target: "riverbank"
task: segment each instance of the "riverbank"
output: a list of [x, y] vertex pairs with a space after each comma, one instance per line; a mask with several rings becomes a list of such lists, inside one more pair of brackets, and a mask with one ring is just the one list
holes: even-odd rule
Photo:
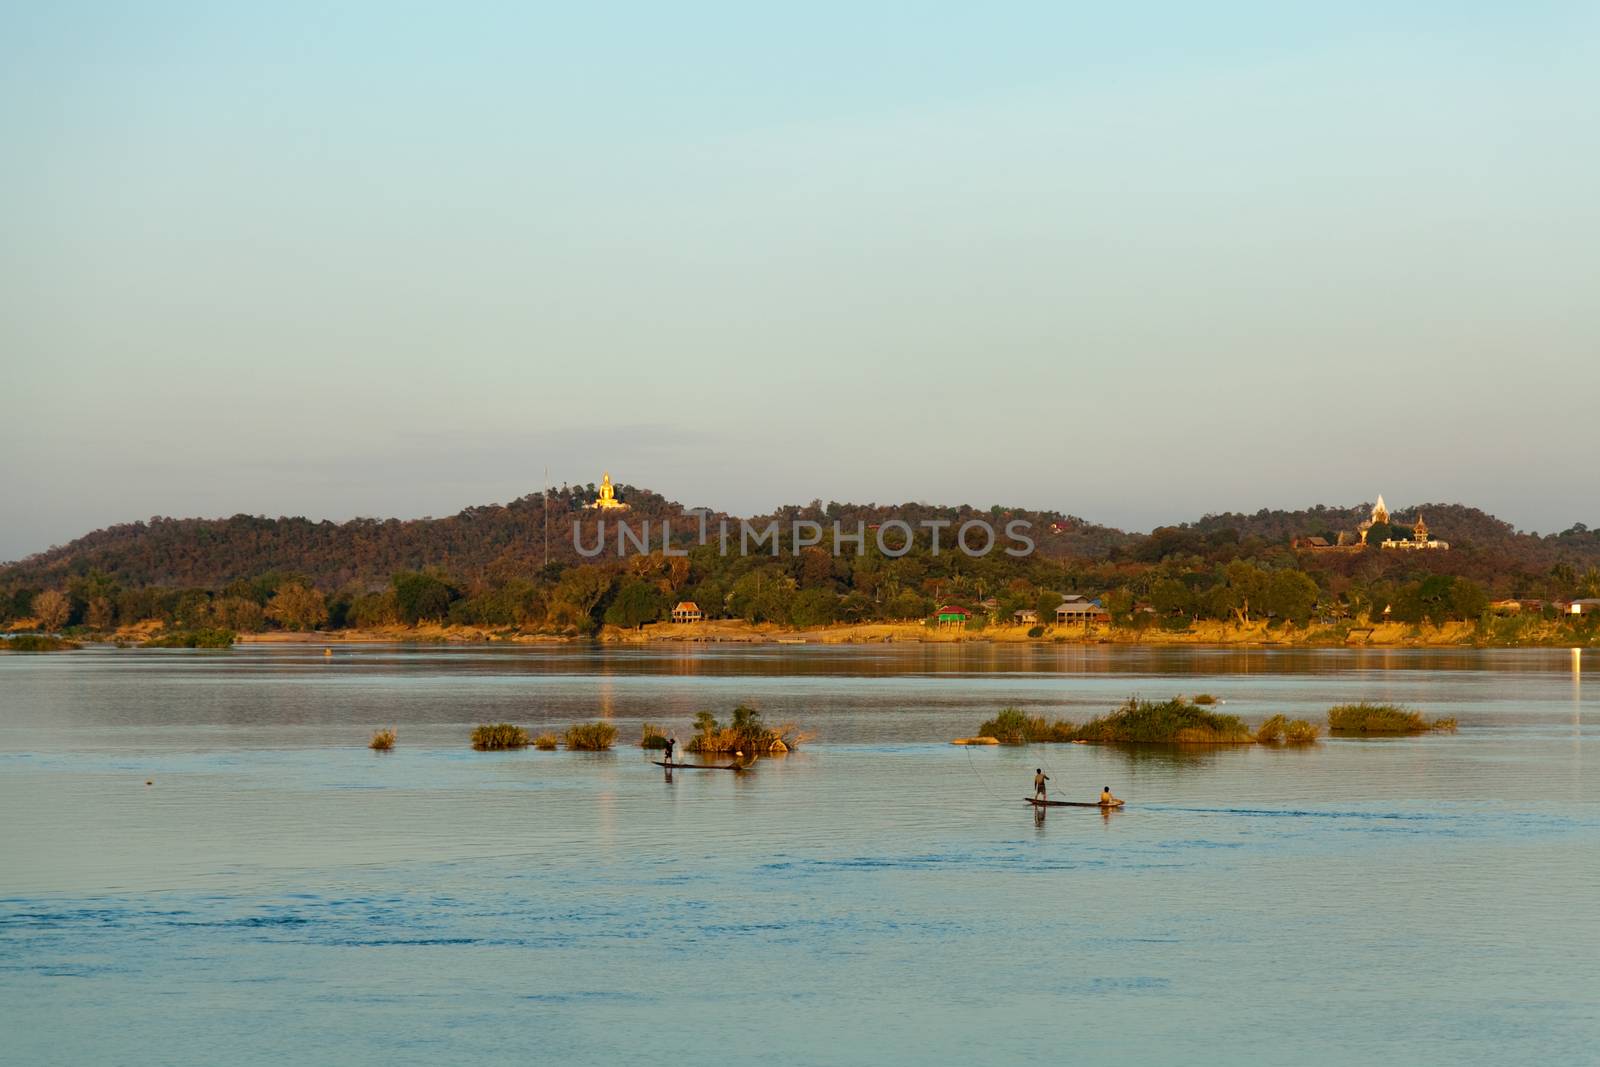
[[[1600, 647], [1600, 634], [1576, 631], [1562, 620], [1498, 619], [1487, 630], [1475, 623], [1457, 622], [1439, 625], [1387, 623], [1371, 626], [1346, 623], [1304, 626], [1202, 621], [1182, 630], [1105, 626], [1049, 627], [1036, 637], [1032, 627], [991, 625], [980, 630], [932, 626], [919, 622], [877, 622], [802, 629], [734, 620], [715, 620], [688, 624], [654, 623], [635, 630], [605, 626], [594, 639], [609, 644], [697, 643], [777, 645], [917, 644], [1101, 644], [1158, 646], [1351, 647], [1422, 648], [1449, 647]], [[562, 644], [586, 639], [571, 635], [494, 630], [478, 627], [423, 624], [332, 631], [302, 632], [279, 631], [239, 635], [240, 643], [305, 643]]]

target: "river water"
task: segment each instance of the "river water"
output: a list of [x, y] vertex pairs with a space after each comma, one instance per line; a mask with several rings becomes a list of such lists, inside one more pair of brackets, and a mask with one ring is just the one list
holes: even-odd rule
[[[831, 1064], [1017, 1063], [1026, 1057], [1109, 1063], [1580, 1063], [1600, 1054], [1600, 662], [1593, 651], [1225, 650], [945, 645], [856, 647], [469, 648], [248, 646], [229, 652], [100, 650], [0, 660], [0, 1061], [21, 1064], [616, 1062], [652, 1053], [689, 1059]], [[1460, 733], [1390, 740], [1326, 740], [1311, 749], [964, 748], [947, 745], [1006, 704], [1080, 721], [1125, 699], [1211, 692], [1251, 723], [1277, 712], [1319, 720], [1338, 701], [1389, 699], [1460, 719]], [[742, 701], [818, 735], [812, 744], [743, 775], [679, 772], [671, 782], [632, 745], [646, 719], [686, 735], [695, 710], [726, 712]], [[506, 719], [536, 730], [604, 716], [622, 729], [613, 753], [473, 753], [466, 743], [472, 723]], [[1036, 765], [1052, 774], [1052, 796], [1089, 800], [1105, 784], [1130, 802], [1122, 813], [1058, 808], [1040, 818], [1024, 803]], [[370, 731], [394, 724], [397, 751], [368, 752]]]

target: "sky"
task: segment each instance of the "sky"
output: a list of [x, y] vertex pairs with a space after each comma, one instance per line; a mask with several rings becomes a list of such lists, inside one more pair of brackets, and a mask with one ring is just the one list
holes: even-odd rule
[[740, 515], [813, 499], [1050, 508], [1133, 530], [1233, 510], [1367, 502], [1467, 502], [1541, 533], [1600, 521], [1600, 8], [1591, 3], [748, 4], [0, 3], [0, 559], [18, 558], [105, 525], [163, 515], [428, 516], [517, 498], [544, 484], [614, 479]]

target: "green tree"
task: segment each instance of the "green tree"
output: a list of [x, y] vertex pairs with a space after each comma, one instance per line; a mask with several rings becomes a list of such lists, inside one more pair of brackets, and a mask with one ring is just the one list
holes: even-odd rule
[[395, 574], [392, 579], [396, 610], [400, 621], [412, 626], [423, 620], [441, 621], [447, 618], [454, 592], [448, 583], [435, 574], [421, 571], [403, 571]]
[[1457, 577], [1453, 583], [1450, 592], [1450, 609], [1453, 616], [1459, 620], [1469, 621], [1479, 619], [1489, 608], [1489, 596], [1482, 586], [1470, 579]]
[[1262, 601], [1266, 598], [1269, 580], [1267, 574], [1251, 563], [1236, 559], [1228, 564], [1224, 570], [1226, 582], [1226, 604], [1241, 623], [1249, 624], [1252, 610], [1263, 610]]
[[1102, 597], [1102, 604], [1115, 623], [1126, 624], [1132, 619], [1135, 603], [1134, 594], [1126, 587], [1113, 590]]
[[831, 590], [822, 588], [803, 589], [794, 598], [790, 608], [790, 622], [797, 627], [811, 627], [828, 625], [836, 620], [839, 607], [839, 598]]
[[1296, 570], [1279, 570], [1272, 573], [1267, 583], [1266, 598], [1267, 609], [1277, 617], [1302, 626], [1308, 622], [1315, 609], [1319, 593], [1316, 583], [1304, 573]]
[[660, 591], [654, 584], [639, 580], [630, 580], [621, 586], [615, 598], [605, 612], [605, 623], [619, 627], [639, 629], [646, 623], [660, 620], [666, 609], [665, 599]]
[[214, 601], [212, 605], [213, 626], [241, 633], [250, 633], [260, 631], [264, 627], [265, 615], [262, 607], [254, 599], [243, 596], [223, 596]]
[[1038, 625], [1053, 626], [1057, 622], [1056, 612], [1063, 599], [1060, 593], [1046, 591], [1039, 593], [1033, 606], [1037, 614]]
[[1156, 582], [1151, 591], [1152, 605], [1156, 612], [1162, 616], [1183, 615], [1194, 615], [1196, 607], [1196, 599], [1190, 588], [1180, 581], [1169, 578]]
[[546, 607], [537, 585], [525, 579], [515, 578], [506, 582], [493, 596], [498, 609], [511, 625], [526, 626], [539, 623], [545, 617]]
[[179, 629], [189, 631], [204, 629], [208, 626], [211, 610], [211, 598], [208, 592], [201, 590], [186, 590], [177, 596], [170, 612], [170, 619]]
[[1437, 625], [1451, 620], [1455, 578], [1449, 575], [1431, 575], [1420, 583], [1417, 593], [1421, 608], [1422, 617]]
[[721, 617], [725, 611], [726, 590], [721, 583], [713, 579], [707, 579], [694, 587], [689, 598], [696, 603], [705, 618], [709, 619]]
[[908, 620], [924, 618], [930, 614], [934, 607], [931, 601], [911, 590], [904, 590], [893, 597], [882, 607], [882, 617], [893, 620]]
[[611, 571], [595, 565], [583, 565], [564, 571], [552, 595], [555, 608], [552, 613], [560, 620], [576, 626], [586, 632], [593, 629], [595, 610], [611, 590], [615, 578]]
[[728, 593], [728, 607], [732, 613], [752, 623], [788, 621], [794, 593], [794, 580], [775, 567], [765, 567], [749, 572], [734, 583]]
[[[1422, 596], [1422, 582], [1408, 582], [1396, 588], [1392, 597], [1388, 602], [1391, 609], [1390, 620], [1396, 622], [1414, 624], [1422, 622], [1425, 617], [1427, 609]], [[1377, 611], [1382, 612], [1381, 606]]]
[[363, 629], [374, 628], [394, 624], [398, 619], [398, 610], [393, 589], [382, 592], [371, 592], [360, 594], [352, 598], [347, 611], [347, 620], [350, 625]]
[[321, 591], [296, 583], [290, 583], [280, 587], [278, 591], [267, 604], [265, 614], [285, 629], [298, 631], [315, 630], [327, 623], [328, 615], [325, 599]]

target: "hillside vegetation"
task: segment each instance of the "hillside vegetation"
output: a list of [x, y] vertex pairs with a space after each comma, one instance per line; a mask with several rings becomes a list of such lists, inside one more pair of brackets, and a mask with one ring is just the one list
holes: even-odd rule
[[[908, 522], [1027, 521], [1038, 549], [1021, 559], [997, 550], [976, 559], [953, 549], [950, 526], [937, 553], [924, 529], [905, 556], [885, 555], [868, 535], [865, 553], [793, 545], [786, 531], [776, 552], [744, 556], [694, 544], [699, 519], [654, 493], [623, 486], [631, 510], [622, 517], [637, 531], [649, 523], [658, 537], [651, 553], [581, 559], [571, 541], [574, 520], [593, 532], [592, 487], [563, 487], [549, 499], [550, 563], [544, 559], [545, 499], [537, 495], [440, 519], [315, 522], [301, 518], [157, 519], [103, 530], [0, 570], [0, 625], [72, 636], [154, 624], [189, 633], [457, 627], [493, 634], [587, 635], [609, 626], [624, 634], [665, 618], [677, 600], [693, 600], [707, 619], [796, 628], [925, 620], [942, 604], [959, 604], [972, 614], [955, 635], [976, 636], [1026, 610], [1038, 615], [1035, 639], [1068, 639], [1083, 630], [1051, 625], [1063, 594], [1097, 599], [1115, 632], [1196, 635], [1221, 625], [1245, 631], [1319, 628], [1334, 636], [1365, 625], [1470, 624], [1486, 644], [1546, 643], [1566, 638], [1588, 644], [1594, 617], [1574, 622], [1534, 604], [1517, 620], [1491, 616], [1490, 601], [1510, 597], [1549, 601], [1600, 594], [1600, 535], [1579, 525], [1556, 536], [1525, 535], [1473, 508], [1424, 505], [1433, 531], [1453, 544], [1449, 552], [1311, 552], [1292, 549], [1290, 535], [1330, 535], [1354, 525], [1366, 507], [1209, 516], [1187, 525], [1131, 535], [1058, 513], [996, 508], [811, 504], [751, 520], [868, 527], [892, 517]], [[659, 529], [672, 521], [680, 557], [660, 551]]]

